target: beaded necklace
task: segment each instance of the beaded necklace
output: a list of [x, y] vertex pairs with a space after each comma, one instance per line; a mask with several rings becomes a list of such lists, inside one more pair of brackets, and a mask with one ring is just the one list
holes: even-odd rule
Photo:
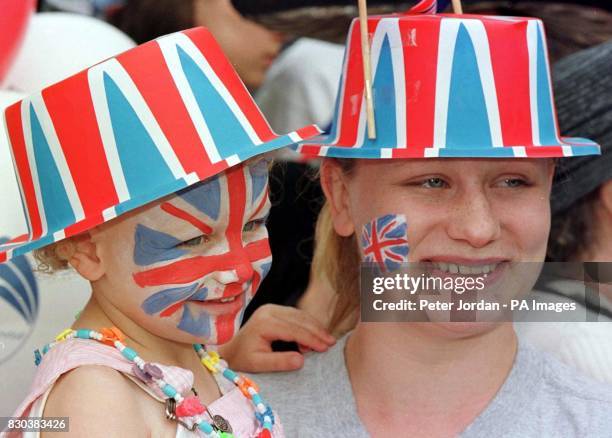
[[[193, 389], [194, 396], [184, 397], [170, 384], [165, 380], [161, 369], [153, 364], [145, 362], [134, 350], [124, 344], [125, 336], [118, 328], [102, 328], [100, 332], [88, 329], [66, 329], [57, 336], [54, 341], [45, 345], [42, 349], [42, 354], [38, 349], [34, 352], [36, 366], [40, 364], [43, 356], [54, 346], [63, 341], [76, 338], [94, 340], [116, 348], [124, 357], [133, 363], [133, 371], [136, 376], [145, 383], [155, 383], [166, 396], [166, 417], [176, 421], [191, 431], [200, 430], [206, 438], [234, 438], [231, 427], [225, 419], [218, 415], [213, 416], [212, 424], [198, 417], [191, 427], [181, 420], [182, 417], [189, 417], [202, 414], [207, 411], [206, 407], [202, 404]], [[248, 378], [233, 371], [224, 365], [216, 351], [207, 351], [203, 345], [194, 343], [193, 348], [198, 355], [203, 366], [210, 371], [213, 375], [220, 374], [239, 388], [243, 395], [251, 401], [255, 409], [255, 416], [262, 429], [257, 438], [271, 438], [271, 433], [275, 418], [272, 410], [260, 395], [258, 386]]]

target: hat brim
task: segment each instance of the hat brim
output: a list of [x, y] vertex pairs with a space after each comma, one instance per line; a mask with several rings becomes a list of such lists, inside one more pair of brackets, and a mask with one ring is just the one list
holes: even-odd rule
[[26, 254], [32, 251], [81, 233], [110, 220], [122, 214], [150, 203], [212, 177], [230, 168], [246, 161], [254, 157], [286, 147], [291, 147], [299, 142], [319, 135], [322, 131], [315, 125], [309, 125], [298, 130], [282, 135], [253, 147], [238, 149], [235, 154], [211, 167], [209, 172], [205, 174], [199, 174], [191, 173], [168, 184], [156, 187], [146, 194], [128, 200], [96, 214], [90, 215], [79, 222], [66, 224], [63, 228], [51, 234], [44, 235], [34, 240], [30, 240], [25, 236], [20, 236], [0, 244], [0, 263], [17, 256]]
[[399, 148], [393, 144], [386, 147], [372, 147], [340, 146], [329, 142], [329, 136], [320, 136], [310, 141], [302, 142], [292, 148], [302, 155], [307, 158], [321, 157], [340, 158], [369, 159], [434, 158], [549, 158], [594, 155], [598, 155], [601, 153], [599, 144], [587, 139], [574, 137], [561, 137], [561, 143], [549, 145], [531, 145], [492, 147], [418, 147]]

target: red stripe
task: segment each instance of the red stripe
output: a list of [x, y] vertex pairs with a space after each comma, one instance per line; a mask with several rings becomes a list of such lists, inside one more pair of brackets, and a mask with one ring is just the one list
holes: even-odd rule
[[7, 108], [5, 112], [5, 116], [7, 128], [7, 132], [12, 149], [14, 159], [27, 209], [27, 213], [30, 223], [31, 229], [30, 231], [32, 240], [39, 238], [42, 233], [42, 224], [39, 210], [36, 198], [35, 190], [26, 149], [21, 114], [21, 101]]
[[156, 41], [140, 46], [138, 50], [125, 53], [117, 58], [122, 65], [126, 69], [154, 116], [161, 129], [168, 140], [183, 167], [187, 173], [195, 172], [199, 174], [201, 178], [210, 175], [211, 160], [207, 155], [201, 140], [187, 110], [165, 61], [160, 46]]
[[218, 77], [222, 79], [229, 92], [237, 103], [242, 111], [253, 127], [260, 139], [265, 142], [274, 139], [275, 135], [243, 83], [228, 60], [220, 47], [208, 30], [200, 28], [196, 28], [183, 31], [199, 49], [207, 60]]
[[354, 20], [349, 32], [348, 49], [346, 71], [344, 74], [344, 93], [340, 107], [342, 112], [339, 126], [340, 132], [338, 139], [337, 144], [347, 146], [356, 144], [357, 138], [357, 131], [364, 89], [363, 70], [363, 65], [361, 52], [360, 29], [358, 21]]
[[501, 24], [495, 20], [483, 20], [488, 37], [490, 47], [491, 59], [497, 94], [503, 142], [504, 146], [527, 146], [526, 141], [532, 139], [532, 131], [530, 105], [529, 74], [529, 58], [527, 42], [527, 21]]
[[433, 143], [437, 70], [438, 46], [441, 19], [425, 17], [421, 19], [399, 20], [401, 39], [403, 41], [404, 69], [406, 88], [406, 132], [408, 149], [416, 156], [422, 157], [424, 148], [431, 147]]
[[269, 188], [267, 185], [266, 188], [264, 192], [265, 193], [261, 200], [259, 204], [252, 215], [250, 216], [249, 221], [252, 220], [257, 217], [258, 213], [259, 214], [266, 204], [268, 199]]
[[168, 202], [161, 203], [161, 209], [169, 214], [173, 216], [181, 219], [191, 224], [205, 234], [209, 235], [213, 233], [213, 229], [202, 221], [198, 219], [189, 213], [173, 205]]
[[[105, 209], [118, 203], [118, 199], [112, 179], [104, 150], [91, 96], [87, 73], [85, 71], [44, 90], [42, 95], [49, 113], [71, 174], [86, 217], [99, 214]], [[75, 121], [79, 122], [75, 129]]]

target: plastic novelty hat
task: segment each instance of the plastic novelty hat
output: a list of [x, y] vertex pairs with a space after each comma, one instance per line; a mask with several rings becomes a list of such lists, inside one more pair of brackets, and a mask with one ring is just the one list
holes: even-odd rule
[[369, 140], [366, 131], [366, 117], [359, 21], [353, 21], [348, 37], [343, 70], [331, 133], [301, 143], [297, 150], [307, 156], [322, 156], [356, 158], [477, 157], [554, 157], [599, 154], [598, 144], [586, 139], [560, 137], [555, 114], [543, 24], [540, 20], [529, 18], [465, 15], [404, 14], [388, 16], [370, 16], [368, 22], [371, 39], [371, 57], [373, 80], [373, 98], [377, 138]]
[[208, 30], [197, 28], [166, 36], [142, 45], [85, 70], [7, 108], [5, 114], [5, 121], [28, 225], [28, 233], [0, 246], [1, 261], [82, 232], [119, 215], [210, 177], [254, 156], [289, 145], [319, 133], [315, 126], [309, 126], [283, 136], [274, 134], [242, 82]]

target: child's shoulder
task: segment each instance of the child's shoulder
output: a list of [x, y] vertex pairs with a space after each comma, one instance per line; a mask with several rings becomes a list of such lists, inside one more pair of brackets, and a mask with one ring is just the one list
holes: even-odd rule
[[[73, 369], [63, 374], [55, 383], [51, 389], [46, 402], [43, 416], [48, 417], [70, 417], [70, 433], [75, 436], [91, 436], [92, 431], [99, 432], [101, 436], [121, 436], [140, 423], [139, 418], [143, 418], [139, 394], [134, 389], [134, 385], [118, 371], [108, 367], [99, 365], [84, 365]], [[128, 436], [137, 436], [137, 433]]]

